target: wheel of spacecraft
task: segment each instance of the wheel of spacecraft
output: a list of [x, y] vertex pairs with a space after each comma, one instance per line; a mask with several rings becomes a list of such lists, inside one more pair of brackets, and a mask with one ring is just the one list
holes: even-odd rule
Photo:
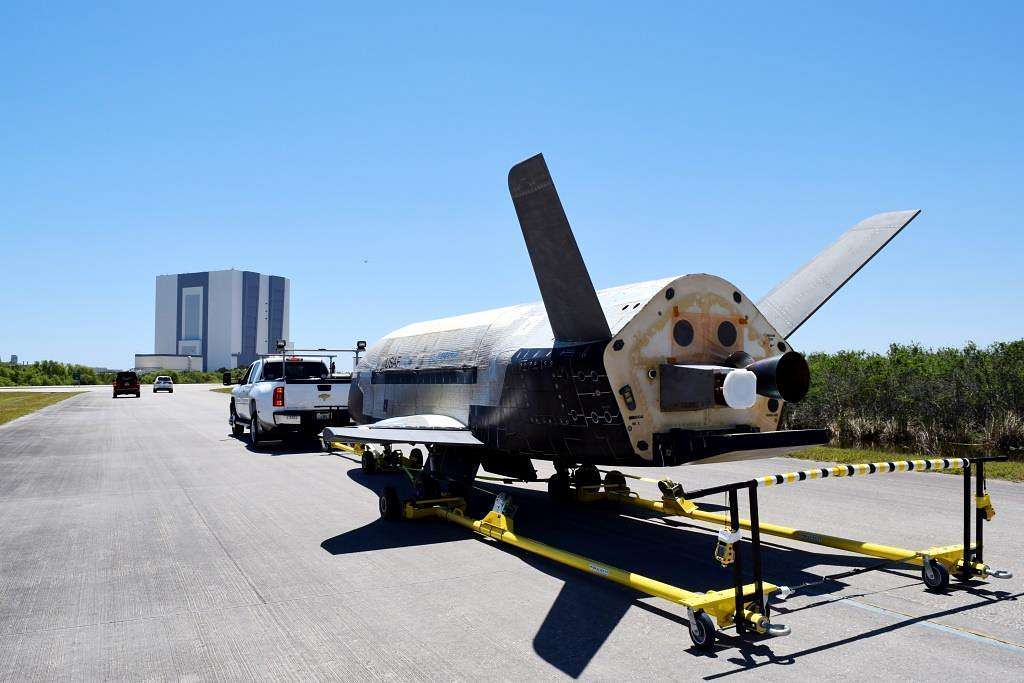
[[393, 486], [385, 486], [379, 497], [379, 509], [380, 517], [387, 521], [396, 521], [401, 519], [401, 501], [398, 496], [397, 489]]
[[627, 487], [626, 477], [620, 471], [614, 470], [606, 473], [603, 480], [605, 490], [610, 490], [623, 489]]
[[[574, 483], [579, 488], [600, 486], [601, 482], [601, 473], [594, 465], [588, 464], [584, 464], [577, 468], [573, 476]], [[587, 491], [594, 492], [592, 488]]]
[[703, 651], [709, 651], [714, 647], [717, 631], [714, 621], [710, 615], [702, 611], [691, 613], [689, 620], [689, 632], [691, 640], [696, 648]]
[[941, 591], [949, 587], [950, 576], [947, 568], [940, 562], [933, 558], [926, 558], [922, 564], [922, 579], [928, 589], [934, 591]]

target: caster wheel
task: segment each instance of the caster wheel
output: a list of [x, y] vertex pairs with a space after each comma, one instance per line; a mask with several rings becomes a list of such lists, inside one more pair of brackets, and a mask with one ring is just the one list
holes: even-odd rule
[[604, 478], [604, 486], [606, 491], [609, 490], [623, 489], [627, 488], [626, 480], [623, 474], [618, 471], [609, 471]]
[[557, 504], [562, 504], [568, 502], [570, 498], [570, 490], [568, 478], [566, 473], [555, 473], [548, 481], [548, 491], [550, 499]]
[[922, 578], [927, 588], [933, 591], [946, 589], [949, 585], [950, 577], [948, 570], [943, 564], [932, 558], [927, 558], [922, 567]]
[[689, 620], [689, 631], [691, 639], [695, 647], [704, 651], [710, 651], [714, 646], [716, 635], [716, 627], [712, 618], [706, 612], [701, 611], [693, 613]]
[[394, 486], [386, 486], [383, 490], [379, 498], [379, 510], [381, 518], [388, 521], [398, 521], [401, 517], [401, 502]]
[[370, 451], [363, 451], [360, 462], [362, 471], [366, 474], [371, 475], [376, 474], [378, 470], [376, 458], [374, 456]]
[[574, 476], [574, 482], [577, 487], [587, 487], [600, 486], [601, 482], [601, 476], [599, 471], [592, 465], [583, 465], [576, 469]]
[[412, 448], [408, 457], [412, 469], [422, 469], [423, 465], [423, 456], [422, 451], [418, 448]]

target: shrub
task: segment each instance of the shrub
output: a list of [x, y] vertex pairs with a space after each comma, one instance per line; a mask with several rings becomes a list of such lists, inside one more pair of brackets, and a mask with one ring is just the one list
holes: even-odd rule
[[828, 427], [833, 433], [833, 442], [842, 446], [882, 447], [930, 453], [949, 453], [966, 443], [1002, 453], [1021, 453], [1024, 439], [1024, 340], [980, 348], [971, 343], [962, 348], [926, 349], [916, 344], [891, 346], [885, 354], [846, 350], [832, 354], [814, 353], [807, 356], [812, 375], [812, 386], [803, 402], [788, 407], [783, 423], [787, 428]]

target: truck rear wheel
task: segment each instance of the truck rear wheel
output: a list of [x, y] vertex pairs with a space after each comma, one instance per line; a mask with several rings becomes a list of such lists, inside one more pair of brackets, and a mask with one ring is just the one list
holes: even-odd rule
[[243, 424], [239, 421], [233, 400], [232, 400], [229, 413], [229, 420], [231, 427], [231, 432], [233, 436], [240, 437], [244, 434], [245, 428]]
[[254, 449], [263, 446], [263, 435], [258, 416], [254, 408], [251, 411], [252, 416], [250, 422], [250, 444]]

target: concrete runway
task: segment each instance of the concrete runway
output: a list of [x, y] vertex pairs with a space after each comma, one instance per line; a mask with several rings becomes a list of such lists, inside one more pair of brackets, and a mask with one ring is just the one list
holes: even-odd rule
[[[379, 522], [375, 492], [400, 475], [364, 477], [354, 462], [305, 447], [255, 452], [227, 433], [227, 397], [204, 386], [182, 386], [174, 393], [112, 400], [106, 385], [0, 427], [0, 679], [345, 679], [349, 680], [724, 679], [755, 677], [763, 679], [1014, 680], [1024, 671], [1024, 582], [1019, 578], [955, 588], [942, 595], [925, 592], [916, 570], [870, 572], [789, 600], [774, 619], [793, 628], [792, 636], [749, 643], [728, 636], [711, 655], [692, 651], [683, 609], [535, 557], [509, 550], [439, 522]], [[762, 492], [762, 520], [910, 547], [957, 543], [961, 533], [960, 479], [945, 474], [912, 473], [815, 482]], [[561, 509], [548, 504], [545, 494], [518, 486], [518, 532], [692, 590], [728, 586], [729, 574], [712, 560], [713, 534], [611, 508]], [[1024, 576], [1024, 485], [990, 482], [998, 517], [986, 527], [986, 560]], [[772, 582], [794, 585], [824, 574], [877, 561], [768, 538], [764, 573]], [[774, 460], [675, 469], [667, 474], [690, 488], [809, 466], [804, 461]], [[655, 485], [641, 483], [639, 492], [655, 497]], [[658, 469], [633, 472], [660, 477]]]

